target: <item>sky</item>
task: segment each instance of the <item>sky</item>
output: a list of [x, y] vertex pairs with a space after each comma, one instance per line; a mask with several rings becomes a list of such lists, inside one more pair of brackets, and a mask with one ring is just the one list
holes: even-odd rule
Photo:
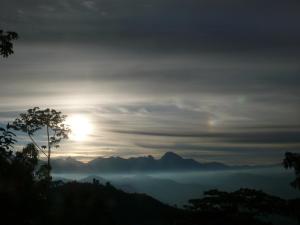
[[[35, 106], [55, 108], [68, 115], [80, 114], [89, 119], [93, 130], [85, 141], [68, 140], [63, 143], [60, 149], [52, 153], [56, 157], [70, 156], [86, 162], [98, 156], [112, 156], [131, 157], [149, 155], [159, 157], [167, 151], [173, 151], [185, 157], [190, 157], [202, 162], [215, 161], [231, 164], [265, 164], [280, 163], [286, 151], [300, 152], [300, 13], [300, 2], [296, 0], [182, 0], [29, 0], [25, 1], [11, 0], [0, 0], [0, 29], [18, 31], [20, 39], [15, 42], [15, 54], [6, 59], [0, 59], [0, 123], [3, 125], [12, 120], [20, 113]], [[19, 135], [19, 146], [28, 141], [25, 136]]]

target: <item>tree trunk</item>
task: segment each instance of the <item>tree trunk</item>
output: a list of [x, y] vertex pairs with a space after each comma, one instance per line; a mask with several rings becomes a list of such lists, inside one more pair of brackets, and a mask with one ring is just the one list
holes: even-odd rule
[[50, 142], [49, 131], [49, 127], [47, 124], [47, 130], [48, 144], [48, 176], [50, 179], [50, 172], [51, 168], [50, 161], [51, 151]]

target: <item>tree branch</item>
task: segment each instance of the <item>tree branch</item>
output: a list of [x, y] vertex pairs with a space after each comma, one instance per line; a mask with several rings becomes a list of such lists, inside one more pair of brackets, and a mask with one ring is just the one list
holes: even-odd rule
[[40, 151], [47, 157], [49, 156], [42, 150], [42, 148], [40, 148], [38, 144], [36, 142], [31, 136], [29, 133], [27, 133], [32, 142], [38, 149]]

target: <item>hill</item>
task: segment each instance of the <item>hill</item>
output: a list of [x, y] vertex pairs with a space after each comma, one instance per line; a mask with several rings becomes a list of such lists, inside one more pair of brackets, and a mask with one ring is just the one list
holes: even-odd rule
[[51, 220], [46, 223], [53, 224], [118, 224], [127, 225], [137, 224], [141, 225], [154, 224], [175, 224], [184, 214], [183, 210], [180, 210], [164, 204], [147, 195], [133, 193], [129, 194], [115, 188], [108, 183], [105, 186], [97, 183], [84, 183], [70, 182], [53, 188], [50, 197], [50, 207], [49, 215], [51, 215]]

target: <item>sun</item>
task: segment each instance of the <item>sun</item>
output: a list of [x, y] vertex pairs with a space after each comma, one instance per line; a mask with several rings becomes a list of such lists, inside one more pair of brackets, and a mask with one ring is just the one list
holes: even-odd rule
[[67, 118], [66, 123], [67, 124], [69, 125], [71, 130], [70, 139], [76, 141], [83, 141], [87, 140], [88, 136], [91, 134], [92, 130], [92, 125], [88, 117], [83, 115], [77, 114], [78, 115], [73, 115]]

